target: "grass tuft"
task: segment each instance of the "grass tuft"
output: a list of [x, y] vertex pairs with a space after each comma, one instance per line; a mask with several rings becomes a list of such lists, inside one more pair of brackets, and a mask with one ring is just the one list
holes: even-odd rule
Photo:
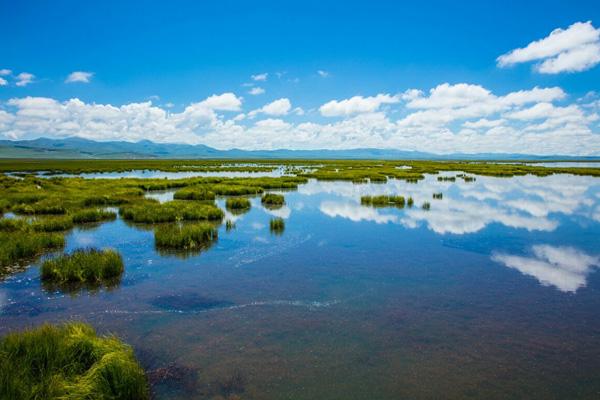
[[283, 195], [281, 195], [273, 193], [267, 193], [262, 196], [261, 201], [262, 204], [267, 207], [274, 208], [278, 208], [284, 205], [285, 203], [285, 199]]
[[115, 285], [119, 281], [121, 276], [124, 271], [124, 266], [122, 258], [117, 251], [110, 249], [99, 250], [95, 249], [79, 249], [70, 254], [65, 254], [53, 259], [47, 260], [42, 264], [41, 271], [41, 279], [44, 284], [48, 285], [47, 289], [52, 289], [56, 288], [70, 290], [76, 290], [84, 286], [91, 288], [98, 287], [104, 285], [108, 287]]
[[143, 370], [135, 358], [132, 349], [117, 338], [112, 336], [99, 337], [91, 326], [83, 323], [73, 322], [62, 325], [43, 325], [37, 328], [9, 334], [0, 340], [0, 399], [102, 399], [125, 400], [144, 400], [150, 397], [146, 378]]
[[235, 197], [231, 198], [227, 198], [226, 202], [225, 204], [227, 209], [231, 211], [240, 211], [249, 210], [251, 207], [251, 203], [249, 199], [242, 197]]
[[74, 223], [87, 223], [105, 221], [110, 220], [114, 220], [116, 217], [116, 213], [100, 209], [84, 209], [74, 213], [72, 217]]
[[406, 201], [403, 196], [387, 195], [382, 195], [378, 196], [361, 196], [361, 204], [363, 205], [375, 207], [397, 207], [401, 208], [405, 206]]
[[218, 231], [214, 226], [208, 223], [200, 223], [196, 224], [174, 224], [157, 227], [154, 232], [155, 240], [155, 246], [160, 249], [183, 250], [196, 250], [209, 247], [218, 237]]

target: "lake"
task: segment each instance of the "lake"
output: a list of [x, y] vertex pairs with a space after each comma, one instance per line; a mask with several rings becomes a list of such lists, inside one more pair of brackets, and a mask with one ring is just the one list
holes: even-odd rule
[[[126, 272], [118, 288], [74, 294], [46, 291], [40, 283], [38, 263], [0, 282], [0, 333], [41, 323], [75, 319], [87, 321], [101, 332], [113, 332], [132, 345], [143, 366], [152, 371], [168, 366], [178, 380], [161, 379], [154, 387], [160, 399], [217, 398], [270, 399], [496, 399], [516, 398], [543, 399], [599, 398], [600, 378], [600, 178], [561, 175], [502, 178], [477, 176], [475, 182], [438, 181], [437, 175], [428, 175], [416, 184], [394, 179], [382, 184], [310, 180], [295, 191], [283, 192], [287, 205], [277, 210], [264, 208], [256, 196], [248, 213], [226, 216], [236, 224], [229, 232], [222, 224], [216, 244], [200, 253], [164, 254], [155, 249], [152, 229], [118, 220], [72, 230], [67, 236], [66, 252], [81, 247], [115, 247], [124, 257]], [[361, 195], [396, 194], [416, 199], [413, 208], [371, 208], [360, 204]], [[269, 220], [275, 216], [285, 219], [285, 232], [276, 236], [269, 231]], [[160, 200], [170, 200], [170, 191], [155, 194]], [[443, 199], [432, 199], [433, 193], [443, 193]], [[431, 204], [430, 211], [420, 207], [425, 201]]]

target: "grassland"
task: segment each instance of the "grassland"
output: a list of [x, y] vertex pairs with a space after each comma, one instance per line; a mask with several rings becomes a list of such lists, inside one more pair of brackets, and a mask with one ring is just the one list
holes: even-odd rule
[[91, 326], [81, 323], [70, 323], [63, 325], [43, 325], [37, 328], [9, 334], [0, 340], [0, 399], [20, 399], [24, 400], [45, 399], [103, 399], [126, 400], [144, 400], [149, 398], [148, 386], [144, 372], [135, 358], [132, 349], [117, 338], [111, 336], [99, 337]]

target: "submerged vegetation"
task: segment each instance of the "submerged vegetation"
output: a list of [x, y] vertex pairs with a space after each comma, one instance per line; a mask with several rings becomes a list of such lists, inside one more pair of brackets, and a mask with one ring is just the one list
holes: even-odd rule
[[214, 226], [208, 223], [198, 223], [194, 224], [171, 224], [157, 227], [154, 232], [155, 240], [155, 246], [160, 249], [175, 250], [197, 250], [209, 247], [218, 237], [218, 231]]
[[124, 270], [124, 264], [121, 256], [117, 251], [110, 249], [99, 250], [95, 249], [81, 249], [75, 251], [70, 254], [66, 254], [53, 259], [47, 260], [43, 263], [40, 270], [42, 282], [50, 289], [56, 288], [70, 290], [76, 290], [82, 287], [94, 288], [104, 285], [108, 287], [113, 286], [118, 283]]
[[114, 336], [99, 337], [92, 327], [83, 323], [68, 323], [63, 325], [44, 325], [37, 328], [9, 334], [0, 340], [0, 399], [103, 399], [126, 400], [144, 400], [149, 398], [148, 386], [143, 370], [137, 361], [131, 348]]
[[405, 198], [403, 196], [391, 195], [381, 195], [377, 196], [361, 196], [361, 204], [363, 205], [375, 207], [397, 207], [401, 208], [405, 206], [406, 202]]
[[278, 235], [282, 234], [285, 228], [285, 222], [283, 218], [278, 217], [276, 218], [272, 218], [270, 221], [270, 232]]

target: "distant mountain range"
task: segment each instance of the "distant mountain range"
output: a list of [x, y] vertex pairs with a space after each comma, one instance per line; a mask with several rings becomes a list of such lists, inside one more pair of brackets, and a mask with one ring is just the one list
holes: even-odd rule
[[385, 149], [362, 148], [345, 150], [289, 150], [285, 149], [248, 151], [239, 149], [219, 150], [203, 145], [170, 144], [156, 143], [149, 141], [131, 142], [119, 141], [101, 142], [75, 137], [61, 139], [40, 138], [32, 140], [0, 140], [0, 158], [38, 158], [71, 159], [198, 159], [207, 158], [256, 159], [421, 159], [444, 160], [460, 159], [467, 160], [518, 160], [522, 159], [537, 160], [585, 160], [600, 161], [600, 157], [576, 157], [560, 155], [542, 156], [531, 154], [484, 153], [472, 154], [448, 154], [444, 155], [422, 152]]

